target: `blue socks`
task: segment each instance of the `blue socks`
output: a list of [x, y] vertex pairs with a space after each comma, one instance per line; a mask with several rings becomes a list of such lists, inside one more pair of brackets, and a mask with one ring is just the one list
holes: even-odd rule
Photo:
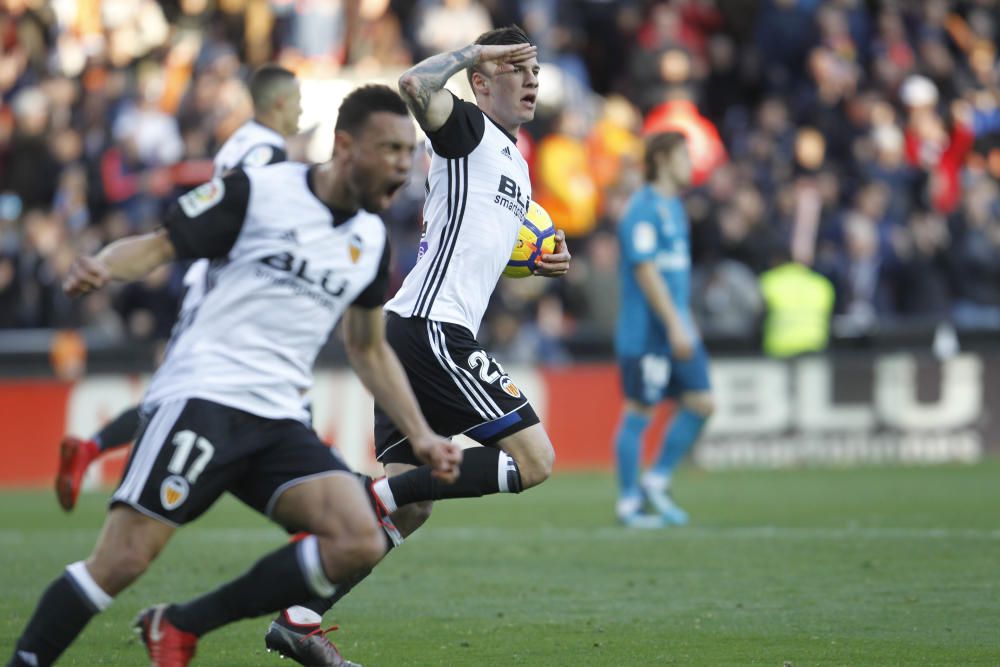
[[654, 474], [665, 477], [669, 477], [682, 459], [686, 455], [698, 438], [707, 419], [689, 410], [681, 408], [675, 416], [666, 436], [658, 458], [651, 470]]
[[640, 498], [640, 493], [638, 483], [642, 434], [649, 423], [650, 418], [636, 412], [626, 411], [623, 416], [616, 436], [615, 445], [620, 494], [620, 498]]

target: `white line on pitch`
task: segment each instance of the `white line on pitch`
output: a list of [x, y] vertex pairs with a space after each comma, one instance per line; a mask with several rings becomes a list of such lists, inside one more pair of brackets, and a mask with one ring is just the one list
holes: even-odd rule
[[1000, 529], [955, 529], [933, 528], [877, 527], [799, 527], [777, 526], [713, 527], [673, 527], [661, 530], [639, 530], [608, 526], [591, 528], [541, 527], [534, 526], [526, 529], [481, 527], [444, 527], [427, 529], [425, 539], [463, 541], [498, 539], [509, 539], [514, 534], [524, 539], [537, 538], [552, 541], [625, 541], [635, 539], [663, 540], [746, 540], [767, 539], [790, 540], [840, 540], [844, 539], [897, 540], [925, 539], [930, 540], [1000, 540]]

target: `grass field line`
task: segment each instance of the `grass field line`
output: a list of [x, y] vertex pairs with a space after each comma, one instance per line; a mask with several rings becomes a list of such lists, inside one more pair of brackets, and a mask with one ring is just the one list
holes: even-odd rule
[[[927, 539], [947, 540], [958, 539], [981, 541], [1000, 541], [1000, 529], [965, 529], [886, 527], [803, 527], [762, 525], [764, 526], [718, 526], [674, 527], [658, 530], [627, 529], [616, 526], [606, 526], [595, 528], [569, 527], [530, 528], [525, 535], [551, 541], [621, 541], [625, 539], [734, 540], [776, 539], [781, 540], [847, 539], [900, 540]], [[427, 539], [462, 541], [508, 540], [521, 531], [512, 528], [470, 527], [439, 527], [427, 532]]]
[[[853, 539], [876, 540], [943, 540], [1000, 541], [1000, 529], [968, 529], [901, 527], [822, 527], [761, 525], [757, 526], [716, 526], [676, 527], [659, 530], [645, 530], [627, 529], [616, 526], [586, 527], [533, 527], [528, 528], [473, 526], [447, 526], [427, 528], [412, 539], [448, 542], [512, 542], [519, 537], [554, 542], [594, 541], [598, 542], [687, 540], [846, 540]], [[184, 531], [176, 538], [201, 544], [212, 543], [237, 543], [282, 542], [282, 533], [275, 528], [214, 528]], [[34, 539], [91, 540], [96, 538], [97, 530], [76, 528], [52, 530], [0, 530], [0, 546], [15, 546], [24, 544]]]

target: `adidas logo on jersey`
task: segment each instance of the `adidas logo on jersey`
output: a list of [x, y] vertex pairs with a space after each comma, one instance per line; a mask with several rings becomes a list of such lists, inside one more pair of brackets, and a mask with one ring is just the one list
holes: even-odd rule
[[512, 154], [511, 156], [510, 146], [506, 146], [501, 150], [501, 154], [505, 156], [510, 160], [512, 160]]
[[298, 240], [295, 228], [284, 232], [280, 234], [280, 238], [283, 240], [298, 244]]

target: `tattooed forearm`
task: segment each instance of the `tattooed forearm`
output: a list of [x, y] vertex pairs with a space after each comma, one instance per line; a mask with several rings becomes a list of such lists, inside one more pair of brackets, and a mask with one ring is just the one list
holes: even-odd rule
[[432, 95], [443, 88], [449, 79], [456, 73], [475, 64], [478, 60], [480, 49], [479, 45], [471, 45], [462, 49], [433, 56], [424, 60], [405, 72], [399, 80], [400, 92], [417, 121], [423, 124], [431, 101]]

